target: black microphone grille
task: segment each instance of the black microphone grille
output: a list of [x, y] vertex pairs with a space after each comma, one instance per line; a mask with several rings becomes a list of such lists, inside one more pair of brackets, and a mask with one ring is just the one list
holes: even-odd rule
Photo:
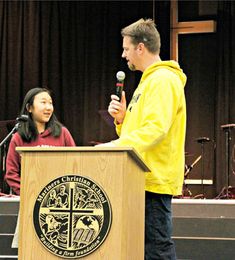
[[125, 78], [125, 73], [122, 71], [118, 71], [116, 75], [116, 77], [119, 81], [123, 81]]
[[28, 115], [24, 115], [24, 114], [16, 118], [16, 121], [27, 122], [29, 118], [29, 116]]

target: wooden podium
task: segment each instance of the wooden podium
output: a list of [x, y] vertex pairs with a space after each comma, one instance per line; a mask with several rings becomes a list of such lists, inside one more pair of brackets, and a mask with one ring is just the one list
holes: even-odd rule
[[[68, 259], [105, 260], [144, 260], [144, 215], [145, 193], [144, 189], [145, 181], [145, 172], [150, 171], [135, 151], [131, 148], [82, 147], [18, 147], [17, 150], [21, 155], [21, 185], [20, 208], [19, 249], [19, 260], [39, 260]], [[101, 187], [110, 202], [111, 214], [111, 219], [108, 233], [102, 243], [93, 251], [88, 254], [82, 255], [69, 255], [66, 250], [66, 255], [54, 254], [43, 245], [44, 238], [41, 240], [35, 230], [35, 202], [40, 201], [47, 191], [55, 189], [58, 183], [58, 179], [63, 180], [68, 179], [68, 176], [81, 176], [80, 179], [85, 183], [90, 181], [96, 183], [91, 187]], [[101, 196], [101, 191], [97, 188], [97, 196]], [[42, 215], [41, 219], [48, 215], [45, 211]], [[75, 198], [75, 195], [71, 195], [71, 198]], [[93, 201], [90, 199], [90, 203], [96, 203]], [[61, 253], [57, 249], [55, 253]], [[80, 206], [82, 202], [80, 199]]]

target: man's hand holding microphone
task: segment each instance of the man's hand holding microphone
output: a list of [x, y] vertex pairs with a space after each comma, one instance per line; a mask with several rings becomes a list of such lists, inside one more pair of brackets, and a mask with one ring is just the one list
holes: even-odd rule
[[[126, 111], [126, 100], [125, 93], [123, 90], [125, 75], [126, 74], [122, 71], [118, 71], [116, 75], [117, 79], [116, 88], [116, 93], [111, 95], [111, 101], [109, 105], [108, 110], [109, 114], [115, 119], [116, 124], [121, 124], [123, 121], [125, 117]], [[111, 142], [107, 142], [109, 143], [105, 143], [97, 145], [95, 146], [104, 147], [115, 147], [115, 145]]]
[[117, 79], [116, 88], [116, 95], [111, 95], [111, 101], [109, 105], [108, 110], [109, 114], [114, 118], [117, 124], [121, 124], [123, 122], [126, 112], [126, 102], [125, 93], [123, 90], [125, 75], [126, 74], [122, 71], [118, 71], [116, 75]]

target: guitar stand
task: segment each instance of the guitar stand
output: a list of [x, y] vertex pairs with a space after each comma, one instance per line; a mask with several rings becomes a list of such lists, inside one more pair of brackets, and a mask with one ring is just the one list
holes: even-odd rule
[[185, 169], [184, 178], [183, 186], [182, 195], [178, 198], [193, 198], [193, 195], [185, 181], [189, 175], [189, 174], [195, 165], [200, 161], [201, 157], [201, 154], [200, 156], [196, 158], [196, 159], [192, 164], [188, 166], [189, 165], [185, 165]]

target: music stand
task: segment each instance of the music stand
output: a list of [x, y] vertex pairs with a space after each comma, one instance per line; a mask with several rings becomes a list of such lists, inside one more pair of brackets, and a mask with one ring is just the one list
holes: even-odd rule
[[[108, 124], [109, 130], [108, 130], [111, 134], [112, 130], [115, 134], [115, 129], [114, 118], [109, 114], [108, 110], [99, 110], [98, 112], [102, 120], [102, 122], [105, 122], [107, 126]], [[103, 143], [105, 142], [100, 141], [92, 140], [88, 142], [90, 143], [89, 144], [93, 146], [96, 145]], [[111, 138], [112, 140], [112, 137]]]
[[229, 153], [230, 155], [230, 147], [229, 142], [230, 144], [230, 139], [231, 129], [235, 128], [235, 124], [228, 124], [224, 125], [221, 125], [221, 128], [224, 130], [225, 134], [225, 176], [226, 180], [225, 191], [225, 198], [229, 199], [230, 198], [229, 189], [230, 182], [229, 181], [230, 173], [229, 175], [230, 158]]
[[98, 112], [101, 117], [106, 124], [111, 127], [114, 128], [115, 124], [114, 126], [114, 118], [109, 114], [107, 110], [99, 110]]

